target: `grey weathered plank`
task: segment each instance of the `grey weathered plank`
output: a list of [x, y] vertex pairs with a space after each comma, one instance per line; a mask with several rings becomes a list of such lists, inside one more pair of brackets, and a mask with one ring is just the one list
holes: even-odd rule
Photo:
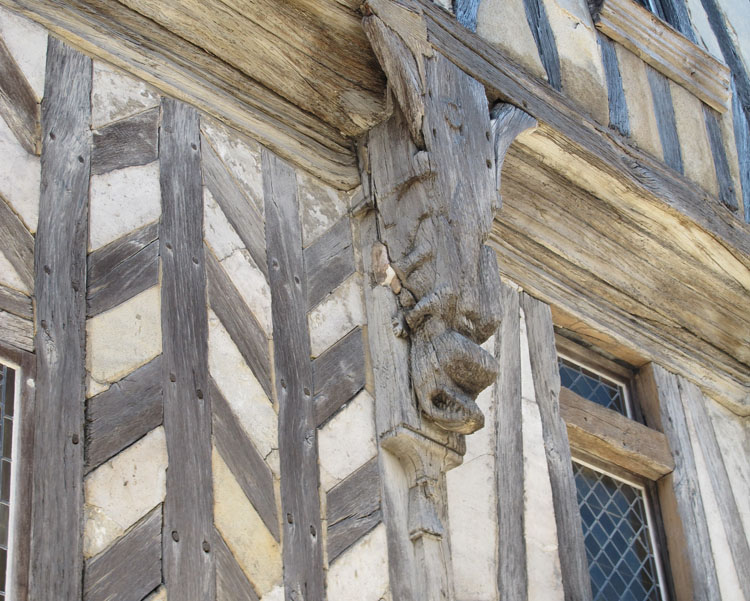
[[82, 573], [81, 532], [75, 525], [80, 523], [83, 506], [83, 445], [85, 358], [85, 308], [89, 173], [90, 169], [90, 118], [91, 60], [51, 36], [48, 45], [42, 124], [41, 191], [35, 253], [36, 338], [37, 364], [31, 550], [30, 599], [56, 599], [72, 601], [81, 598]]
[[116, 169], [147, 164], [158, 158], [159, 107], [158, 107], [108, 125], [93, 132], [92, 169], [92, 174], [102, 174]]
[[210, 146], [210, 140], [202, 135], [203, 143], [202, 151], [203, 169], [203, 177], [206, 185], [228, 220], [239, 236], [257, 266], [268, 279], [268, 271], [263, 218], [256, 209], [251, 199], [247, 198], [237, 184], [233, 180], [232, 176], [217, 154]]
[[0, 331], [2, 331], [2, 340], [18, 348], [26, 351], [33, 352], [35, 339], [34, 336], [34, 323], [30, 320], [25, 319], [7, 311], [0, 309]]
[[304, 250], [304, 262], [306, 274], [307, 286], [308, 308], [314, 307], [330, 292], [354, 272], [355, 268], [349, 216], [345, 216], [312, 244]]
[[694, 43], [698, 43], [693, 29], [688, 11], [687, 4], [684, 0], [661, 0], [655, 4], [660, 17]]
[[313, 361], [314, 401], [315, 424], [319, 426], [337, 411], [365, 386], [365, 356], [361, 328], [357, 328], [348, 334], [320, 356]]
[[382, 521], [380, 481], [377, 458], [373, 458], [329, 491], [327, 495], [327, 513], [328, 531], [327, 542], [328, 558], [331, 563], [348, 548], [373, 529]]
[[89, 399], [86, 405], [85, 470], [91, 471], [161, 424], [163, 419], [162, 375], [162, 356], [160, 355], [114, 384], [107, 390]]
[[527, 20], [537, 47], [540, 59], [545, 69], [549, 84], [557, 91], [562, 90], [562, 79], [560, 61], [555, 39], [549, 21], [544, 4], [542, 0], [524, 0], [524, 4]]
[[215, 597], [214, 555], [210, 550], [213, 537], [213, 488], [211, 468], [211, 415], [208, 385], [206, 282], [203, 246], [203, 208], [200, 157], [199, 117], [196, 110], [177, 101], [162, 99], [162, 128], [160, 134], [160, 176], [163, 213], [160, 234], [162, 266], [162, 292], [161, 307], [163, 350], [164, 422], [168, 454], [170, 459], [164, 510], [163, 571], [169, 597], [190, 601], [203, 601]]
[[454, 7], [456, 18], [460, 24], [472, 31], [476, 31], [477, 25], [477, 16], [479, 5], [481, 0], [455, 0]]
[[733, 76], [732, 81], [732, 104], [733, 126], [739, 164], [739, 170], [740, 180], [744, 210], [744, 218], [745, 222], [750, 223], [750, 122], [741, 105], [739, 95], [737, 91], [735, 81]]
[[678, 172], [683, 173], [683, 166], [679, 139], [677, 133], [676, 122], [669, 81], [666, 77], [648, 65], [646, 65], [647, 76], [652, 94], [653, 106], [659, 135], [663, 151], [664, 162]]
[[521, 302], [526, 318], [529, 352], [535, 393], [542, 423], [543, 437], [552, 493], [558, 539], [559, 556], [564, 592], [566, 601], [590, 601], [592, 597], [576, 490], [572, 469], [570, 448], [564, 422], [560, 417], [559, 402], [560, 381], [557, 363], [554, 333], [550, 309], [548, 305], [524, 293]]
[[614, 45], [612, 41], [602, 34], [598, 33], [598, 39], [601, 49], [608, 94], [609, 112], [609, 126], [615, 129], [625, 136], [630, 136], [630, 127], [628, 111], [621, 75]]
[[106, 277], [109, 272], [122, 262], [134, 255], [154, 241], [158, 239], [159, 223], [155, 222], [138, 229], [92, 252], [88, 258], [87, 276], [89, 283]]
[[740, 587], [745, 598], [750, 600], [750, 549], [730, 480], [711, 420], [704, 405], [711, 400], [706, 399], [696, 385], [678, 376], [678, 385], [687, 418], [692, 425], [705, 462], [731, 553]]
[[27, 320], [33, 320], [33, 308], [31, 298], [22, 293], [10, 288], [0, 285], [0, 310], [2, 310]]
[[213, 434], [216, 447], [245, 494], [266, 526], [278, 542], [280, 537], [277, 509], [272, 472], [240, 425], [227, 402], [213, 380], [210, 379], [210, 394], [213, 418]]
[[4, 40], [0, 36], [0, 113], [18, 141], [29, 154], [39, 154], [41, 149], [41, 137], [40, 108], [33, 90], [5, 44]]
[[259, 601], [259, 598], [244, 572], [237, 562], [218, 530], [214, 531], [214, 546], [216, 558], [216, 601]]
[[524, 531], [524, 481], [522, 415], [521, 382], [520, 321], [520, 305], [518, 292], [503, 282], [499, 291], [503, 313], [501, 323], [495, 339], [495, 356], [499, 365], [498, 379], [493, 390], [493, 399], [498, 417], [496, 424], [495, 481], [497, 496], [498, 536], [498, 557], [497, 580], [501, 599], [513, 599], [526, 600], [527, 593], [526, 545]]
[[283, 552], [286, 598], [324, 599], [324, 585], [322, 537], [320, 522], [319, 485], [316, 434], [312, 402], [313, 383], [306, 315], [307, 302], [303, 266], [302, 242], [299, 220], [296, 177], [292, 168], [265, 148], [262, 155], [267, 244], [274, 338], [275, 385], [279, 406], [279, 448], [281, 467], [281, 489], [283, 524]]
[[34, 280], [34, 238], [24, 225], [21, 220], [10, 207], [2, 196], [0, 196], [0, 237], [3, 241], [2, 251], [18, 274], [22, 282], [27, 286], [29, 290], [33, 290]]
[[159, 243], [155, 240], [126, 259], [111, 268], [108, 272], [88, 281], [87, 306], [87, 316], [94, 316], [116, 306], [148, 288], [157, 284], [159, 276]]
[[222, 267], [210, 251], [206, 248], [205, 253], [209, 305], [219, 318], [250, 368], [270, 399], [272, 399], [271, 374], [269, 347], [265, 332]]
[[710, 107], [704, 104], [703, 111], [717, 179], [719, 186], [719, 198], [721, 202], [731, 210], [736, 212], [739, 209], [735, 187], [730, 170], [720, 124], [720, 117], [716, 111]]
[[160, 504], [154, 509], [127, 533], [104, 551], [86, 562], [84, 574], [83, 601], [140, 601], [161, 583], [161, 562], [162, 508]]

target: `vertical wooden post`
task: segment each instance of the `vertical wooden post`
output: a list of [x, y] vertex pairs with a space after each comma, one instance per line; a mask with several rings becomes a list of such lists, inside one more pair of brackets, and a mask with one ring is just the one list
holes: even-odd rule
[[52, 37], [49, 41], [42, 118], [43, 144], [41, 159], [41, 188], [39, 218], [35, 247], [36, 345], [37, 361], [32, 522], [31, 528], [30, 599], [80, 600], [82, 584], [83, 425], [84, 419], [86, 263], [90, 161], [90, 98], [92, 70], [91, 60]]
[[206, 281], [203, 247], [203, 216], [199, 119], [197, 110], [175, 100], [163, 99], [162, 104], [162, 123], [160, 141], [162, 216], [160, 236], [162, 267], [161, 317], [162, 321], [163, 355], [164, 424], [169, 461], [163, 532], [163, 571], [169, 597], [186, 601], [209, 601], [215, 599], [215, 565], [213, 548], [213, 495], [211, 467], [211, 412], [208, 388]]
[[307, 300], [298, 205], [296, 177], [293, 169], [269, 151], [264, 150], [262, 155], [269, 281], [271, 290], [274, 339], [275, 384], [279, 407], [279, 448], [281, 468], [284, 580], [287, 601], [321, 601], [325, 598], [319, 492], [317, 433], [313, 410], [313, 383], [306, 315]]

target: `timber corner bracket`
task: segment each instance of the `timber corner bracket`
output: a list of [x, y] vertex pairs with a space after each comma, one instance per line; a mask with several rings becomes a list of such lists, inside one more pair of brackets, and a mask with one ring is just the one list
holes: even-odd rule
[[497, 330], [500, 318], [500, 280], [495, 254], [486, 244], [495, 212], [501, 207], [500, 174], [506, 152], [517, 135], [536, 126], [536, 120], [515, 106], [499, 103], [490, 112], [484, 87], [435, 50], [428, 40], [424, 17], [418, 5], [404, 0], [369, 0], [363, 7], [363, 27], [388, 80], [389, 93], [394, 102], [391, 117], [371, 130], [366, 143], [368, 178], [378, 222], [378, 241], [372, 246], [371, 266], [376, 283], [389, 287], [397, 297], [398, 312], [393, 319], [394, 333], [409, 341], [409, 364], [412, 392], [422, 416], [444, 431], [469, 435], [484, 426], [484, 416], [475, 401], [479, 393], [494, 382], [499, 368], [494, 357], [480, 346]]

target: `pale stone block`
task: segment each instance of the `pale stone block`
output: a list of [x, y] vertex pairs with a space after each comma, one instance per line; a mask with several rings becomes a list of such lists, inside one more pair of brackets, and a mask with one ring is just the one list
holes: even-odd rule
[[244, 244], [230, 223], [207, 187], [204, 187], [203, 191], [204, 205], [204, 239], [219, 261], [223, 260], [239, 249], [244, 248]]
[[166, 491], [166, 471], [168, 463], [164, 429], [160, 426], [89, 474], [84, 481], [85, 518], [84, 533], [84, 556], [90, 557], [104, 550], [142, 517], [164, 500]]
[[685, 176], [699, 185], [708, 192], [718, 196], [719, 188], [712, 153], [705, 122], [704, 114], [701, 101], [679, 85], [669, 81], [672, 98]]
[[536, 402], [535, 390], [533, 380], [533, 375], [531, 366], [526, 324], [525, 312], [520, 308], [520, 344], [521, 366], [521, 393], [523, 399], [532, 402]]
[[36, 96], [37, 101], [41, 101], [43, 96], [46, 66], [47, 42], [47, 31], [41, 26], [5, 8], [0, 5], [0, 34], [14, 59], [25, 76]]
[[686, 3], [692, 24], [700, 44], [719, 61], [724, 62], [723, 55], [717, 39], [709, 22], [704, 8], [700, 0], [686, 0]]
[[22, 292], [30, 296], [31, 291], [21, 279], [16, 270], [8, 260], [4, 253], [0, 249], [0, 284], [5, 286]]
[[318, 440], [320, 471], [320, 480], [322, 488], [327, 491], [358, 469], [377, 454], [374, 407], [374, 400], [367, 391], [363, 390], [342, 410], [327, 422], [319, 431]]
[[258, 594], [262, 597], [282, 581], [282, 563], [280, 547], [263, 522], [215, 448], [212, 454], [214, 501], [214, 522], [238, 563], [254, 586]]
[[620, 45], [615, 43], [616, 52], [626, 100], [631, 131], [631, 139], [639, 147], [658, 159], [663, 160], [663, 151], [659, 136], [655, 113], [653, 107], [653, 99], [647, 76], [646, 65], [641, 59]]
[[101, 383], [115, 382], [160, 354], [162, 349], [161, 342], [161, 315], [160, 288], [157, 284], [116, 307], [87, 320], [86, 327], [87, 334], [86, 338], [87, 348], [86, 359], [88, 372], [93, 379]]
[[390, 597], [388, 590], [389, 581], [388, 574], [388, 559], [385, 526], [380, 524], [336, 560], [329, 568], [327, 580], [328, 601], [381, 601]]
[[312, 356], [317, 357], [333, 344], [354, 328], [365, 323], [364, 311], [362, 297], [362, 280], [360, 275], [356, 273], [351, 276], [308, 313], [308, 319]]
[[275, 587], [265, 595], [262, 597], [261, 601], [285, 601], [285, 591], [283, 585]]
[[160, 587], [145, 599], [144, 601], [167, 601], [167, 591], [164, 586], [160, 586]]
[[123, 119], [159, 105], [160, 99], [158, 93], [143, 82], [128, 75], [112, 66], [95, 59], [93, 66], [92, 97], [92, 128], [96, 129], [109, 123]]
[[215, 120], [203, 115], [201, 119], [201, 129], [211, 145], [247, 196], [252, 200], [261, 215], [264, 215], [264, 202], [261, 147], [257, 142], [234, 131]]
[[477, 33], [486, 40], [499, 48], [508, 56], [525, 67], [527, 71], [540, 78], [546, 80], [547, 76], [539, 55], [537, 47], [527, 20], [523, 0], [481, 0], [477, 15]]
[[238, 420], [242, 428], [264, 458], [278, 447], [278, 420], [275, 410], [255, 376], [244, 360], [240, 352], [221, 322], [214, 312], [209, 310], [208, 317], [208, 356], [210, 373]]
[[336, 190], [312, 176], [298, 169], [297, 173], [298, 193], [301, 221], [303, 246], [307, 247], [332, 226], [347, 212], [349, 202], [347, 194]]
[[[496, 440], [495, 432], [496, 428], [496, 408], [493, 399], [495, 385], [492, 385], [482, 391], [478, 396], [476, 400], [477, 405], [482, 411], [485, 417], [485, 426], [470, 436], [466, 436], [466, 452], [464, 458], [464, 464], [469, 462], [478, 457], [487, 455], [494, 456]], [[494, 356], [494, 349], [495, 337], [493, 336], [482, 345], [483, 349]], [[460, 465], [459, 467], [455, 469], [461, 469]]]
[[590, 115], [598, 122], [606, 125], [609, 121], [608, 94], [602, 59], [595, 28], [584, 0], [544, 0], [544, 4], [557, 47], [560, 62], [563, 92], [586, 113]]
[[8, 127], [4, 119], [0, 118], [0, 173], [0, 194], [5, 198], [27, 227], [33, 234], [36, 230], [38, 217], [40, 190], [40, 157], [28, 154], [19, 143], [12, 132]]
[[271, 338], [273, 330], [271, 306], [271, 294], [270, 287], [262, 271], [258, 268], [247, 250], [239, 249], [225, 259], [221, 263], [247, 305], [262, 327], [267, 337]]
[[146, 165], [130, 167], [92, 176], [90, 184], [89, 235], [89, 250], [93, 251], [140, 227], [159, 219], [161, 214], [161, 198], [159, 172], [159, 162], [155, 161]]

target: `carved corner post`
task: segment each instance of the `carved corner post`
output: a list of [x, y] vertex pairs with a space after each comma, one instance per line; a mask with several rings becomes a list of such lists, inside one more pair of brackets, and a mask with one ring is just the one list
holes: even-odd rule
[[475, 401], [478, 394], [495, 381], [498, 368], [494, 357], [479, 346], [499, 328], [500, 283], [495, 254], [485, 245], [496, 210], [500, 208], [500, 173], [505, 152], [518, 134], [536, 125], [535, 120], [516, 107], [501, 104], [490, 113], [483, 86], [432, 48], [421, 9], [407, 0], [369, 0], [364, 8], [363, 26], [388, 80], [392, 113], [389, 119], [372, 129], [360, 148], [361, 168], [375, 208], [363, 221], [362, 240], [365, 268], [372, 277], [366, 291], [368, 327], [377, 401], [376, 408], [384, 487], [385, 520], [388, 531], [393, 599], [435, 601], [453, 599], [452, 573], [447, 528], [445, 473], [460, 464], [465, 450], [464, 436], [482, 428], [485, 419]]

